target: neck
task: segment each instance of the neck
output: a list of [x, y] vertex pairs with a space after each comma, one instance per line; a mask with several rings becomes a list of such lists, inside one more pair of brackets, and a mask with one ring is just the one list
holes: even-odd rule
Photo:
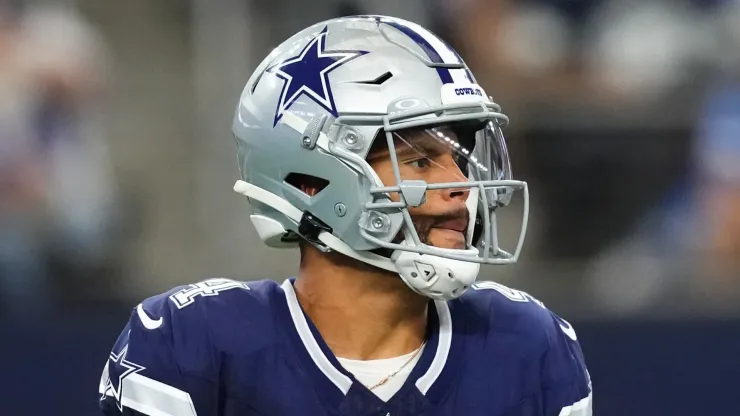
[[342, 358], [365, 360], [389, 358], [406, 354], [418, 349], [425, 339], [428, 299], [411, 291], [397, 275], [367, 266], [337, 254], [324, 254], [312, 247], [306, 247], [303, 251], [303, 257], [295, 288], [299, 302], [305, 312], [317, 328], [324, 340], [335, 355]]

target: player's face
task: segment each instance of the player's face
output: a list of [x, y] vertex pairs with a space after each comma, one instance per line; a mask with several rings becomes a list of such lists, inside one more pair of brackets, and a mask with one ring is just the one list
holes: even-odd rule
[[[399, 167], [401, 180], [422, 180], [429, 184], [448, 182], [466, 182], [467, 178], [463, 171], [465, 167], [464, 160], [458, 156], [454, 146], [449, 143], [457, 143], [457, 135], [450, 129], [438, 128], [433, 131], [422, 129], [416, 129], [394, 134], [394, 145]], [[442, 248], [457, 249], [464, 249], [469, 214], [465, 204], [469, 191], [468, 187], [455, 189], [427, 190], [425, 203], [418, 207], [409, 207], [409, 212], [422, 243]], [[366, 159], [386, 186], [396, 185], [393, 166], [387, 146], [376, 146]], [[391, 199], [399, 201], [399, 194], [392, 194]], [[381, 136], [378, 140], [385, 141], [385, 137]], [[445, 140], [438, 139], [446, 136]]]

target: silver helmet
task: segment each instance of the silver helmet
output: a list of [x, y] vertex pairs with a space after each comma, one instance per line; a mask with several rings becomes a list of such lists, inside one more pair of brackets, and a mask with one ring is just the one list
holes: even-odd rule
[[[236, 110], [233, 125], [242, 180], [237, 181], [233, 190], [248, 197], [254, 213], [249, 217], [263, 242], [272, 247], [295, 247], [302, 238], [323, 251], [335, 251], [365, 263], [399, 274], [408, 286], [419, 293], [435, 299], [451, 299], [461, 295], [475, 281], [481, 264], [508, 264], [517, 262], [526, 232], [528, 212], [528, 190], [526, 182], [513, 180], [509, 157], [502, 132], [509, 120], [476, 82], [470, 70], [455, 51], [436, 35], [412, 22], [384, 16], [357, 16], [328, 20], [302, 30], [276, 48], [261, 63], [246, 84]], [[464, 190], [465, 227], [460, 231], [464, 236], [464, 249], [436, 248], [418, 234], [410, 211], [424, 204], [430, 191]], [[433, 164], [428, 147], [443, 148], [454, 157], [459, 179], [438, 181], [403, 174], [404, 154], [413, 153], [415, 169], [421, 156]], [[524, 210], [521, 231], [513, 251], [500, 248], [495, 210], [508, 205], [515, 190], [523, 191]], [[385, 148], [393, 169], [384, 183], [366, 158], [379, 145]], [[296, 183], [298, 177], [319, 183], [318, 192], [308, 193]], [[413, 141], [405, 133], [414, 131]]]

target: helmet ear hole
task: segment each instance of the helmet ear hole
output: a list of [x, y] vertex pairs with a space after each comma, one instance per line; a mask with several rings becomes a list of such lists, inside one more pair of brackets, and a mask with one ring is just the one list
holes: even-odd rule
[[299, 190], [309, 196], [315, 196], [329, 185], [330, 181], [319, 177], [298, 173], [290, 173], [285, 177], [284, 182]]

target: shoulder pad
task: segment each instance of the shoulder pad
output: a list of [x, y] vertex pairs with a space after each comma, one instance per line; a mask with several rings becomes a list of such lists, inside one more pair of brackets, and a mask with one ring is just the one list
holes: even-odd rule
[[556, 335], [563, 335], [573, 342], [577, 342], [577, 336], [574, 329], [569, 323], [552, 312], [538, 299], [526, 292], [508, 287], [499, 283], [490, 281], [475, 283], [461, 299], [472, 307], [476, 314], [483, 316], [493, 328], [506, 328], [515, 332], [521, 332], [535, 338], [545, 346]]
[[569, 414], [574, 416], [590, 414], [591, 384], [585, 361], [576, 332], [571, 324], [547, 308], [542, 302], [525, 292], [507, 287], [495, 282], [486, 281], [477, 283], [463, 296], [463, 300], [471, 304], [475, 314], [487, 319], [490, 330], [499, 333], [516, 334], [519, 340], [518, 347], [523, 349], [532, 348], [541, 358], [541, 384], [546, 393], [548, 406], [559, 412], [569, 409]]
[[[246, 335], [264, 333], [265, 327], [270, 326], [274, 315], [270, 300], [274, 303], [276, 283], [268, 280], [249, 282], [245, 282], [222, 278], [212, 278], [197, 283], [176, 287], [169, 291], [145, 300], [135, 308], [132, 325], [145, 330], [158, 330], [166, 332], [175, 344], [184, 343], [192, 343], [193, 337], [207, 338], [207, 342], [215, 347], [228, 348], [234, 344], [235, 333]], [[269, 341], [269, 337], [252, 337], [241, 345], [259, 348]]]

